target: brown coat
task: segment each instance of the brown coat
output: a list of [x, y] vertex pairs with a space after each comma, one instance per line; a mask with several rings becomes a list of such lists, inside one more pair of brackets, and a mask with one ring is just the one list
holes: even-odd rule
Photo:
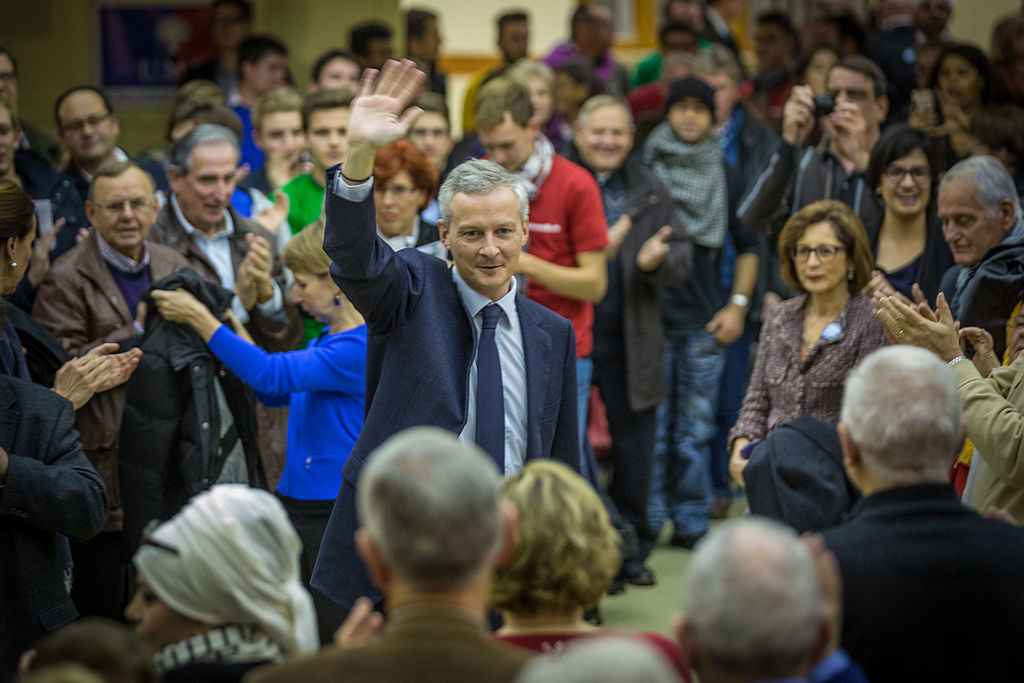
[[[133, 318], [100, 252], [96, 235], [92, 234], [53, 264], [40, 286], [33, 309], [33, 316], [54, 334], [71, 356], [79, 356], [101, 343], [121, 341], [136, 335]], [[96, 395], [76, 413], [76, 424], [86, 455], [103, 478], [107, 487], [110, 512], [104, 531], [120, 530], [123, 518], [119, 486], [117, 458], [121, 423], [126, 397], [126, 386], [122, 386]], [[154, 282], [188, 265], [181, 255], [161, 245], [147, 242], [146, 247], [150, 257], [150, 277]]]
[[274, 666], [266, 666], [250, 672], [243, 679], [245, 683], [271, 683], [295, 681], [306, 683], [335, 682], [368, 683], [380, 681], [391, 683], [447, 683], [455, 681], [486, 681], [492, 683], [512, 682], [522, 667], [536, 654], [494, 640], [486, 630], [481, 619], [477, 620], [453, 607], [429, 604], [417, 604], [402, 607], [391, 612], [379, 638], [361, 646], [341, 649], [328, 646], [316, 654]]
[[[258, 346], [270, 352], [287, 351], [297, 348], [302, 338], [302, 325], [298, 312], [285, 296], [284, 311], [277, 315], [265, 316], [256, 308], [252, 310], [246, 328]], [[185, 257], [189, 266], [205, 279], [220, 285], [220, 279], [215, 269], [192, 238], [179, 223], [170, 201], [160, 211], [150, 232], [149, 239], [169, 247]], [[286, 295], [283, 276], [283, 267], [278, 253], [273, 248], [277, 240], [257, 223], [241, 216], [229, 205], [228, 209], [234, 225], [234, 234], [229, 238], [232, 254], [232, 265], [236, 273], [248, 251], [245, 234], [253, 233], [266, 239], [270, 243], [273, 253], [272, 274], [282, 291], [282, 295]]]

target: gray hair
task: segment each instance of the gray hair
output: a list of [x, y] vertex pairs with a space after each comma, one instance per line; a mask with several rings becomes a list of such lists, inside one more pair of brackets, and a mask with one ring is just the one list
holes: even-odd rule
[[576, 128], [584, 128], [590, 113], [600, 108], [607, 107], [616, 107], [625, 112], [627, 116], [627, 120], [630, 126], [634, 126], [634, 121], [632, 113], [627, 103], [621, 99], [607, 94], [600, 94], [589, 98], [582, 105], [577, 115]]
[[899, 344], [874, 351], [846, 377], [840, 418], [867, 461], [873, 475], [888, 483], [946, 482], [949, 468], [959, 449], [962, 437], [961, 403], [956, 379], [952, 370], [929, 350]]
[[966, 158], [956, 164], [945, 173], [939, 185], [939, 192], [951, 178], [966, 177], [974, 183], [978, 202], [984, 209], [990, 218], [998, 213], [1000, 201], [1012, 200], [1016, 219], [1022, 219], [1021, 206], [1013, 179], [1000, 161], [995, 156], [980, 155]]
[[626, 680], [632, 683], [675, 683], [680, 680], [664, 655], [649, 643], [637, 637], [612, 636], [581, 639], [571, 644], [561, 654], [535, 657], [524, 668], [516, 679], [516, 683], [619, 683]]
[[462, 587], [496, 555], [502, 535], [501, 508], [501, 481], [494, 463], [475, 445], [463, 442], [449, 432], [433, 427], [415, 427], [391, 437], [372, 453], [359, 479], [357, 500], [360, 520], [392, 569], [424, 591], [454, 590]]
[[713, 76], [724, 73], [730, 77], [737, 86], [742, 80], [742, 72], [739, 64], [735, 56], [728, 48], [718, 43], [712, 43], [699, 51], [693, 61], [694, 74], [698, 76]]
[[173, 168], [180, 174], [185, 175], [191, 171], [191, 155], [196, 147], [203, 144], [229, 144], [235, 150], [236, 155], [240, 155], [239, 140], [231, 130], [223, 126], [212, 124], [202, 124], [194, 128], [172, 145], [168, 161], [168, 166]]
[[529, 213], [529, 196], [526, 188], [516, 175], [506, 170], [499, 165], [489, 160], [472, 159], [464, 162], [457, 166], [449, 173], [438, 194], [441, 219], [446, 229], [450, 228], [452, 219], [451, 204], [455, 194], [460, 193], [473, 195], [486, 194], [507, 186], [515, 194], [522, 223], [527, 224]]
[[793, 675], [810, 659], [818, 640], [822, 600], [814, 562], [810, 552], [791, 529], [769, 519], [750, 517], [723, 523], [698, 544], [688, 566], [685, 580], [683, 608], [685, 621], [711, 664], [718, 669], [755, 678], [773, 678]]

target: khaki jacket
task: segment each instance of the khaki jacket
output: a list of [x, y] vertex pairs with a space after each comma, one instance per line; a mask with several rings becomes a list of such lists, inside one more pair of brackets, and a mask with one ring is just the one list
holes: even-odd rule
[[970, 506], [983, 513], [990, 506], [1007, 509], [1020, 525], [1024, 522], [1024, 354], [1020, 354], [1010, 366], [997, 368], [986, 378], [981, 377], [971, 361], [961, 361], [952, 366], [958, 378], [964, 418], [968, 427], [968, 438], [974, 443], [975, 450], [971, 468], [977, 468], [970, 496]]
[[[121, 341], [136, 335], [133, 318], [99, 250], [97, 238], [94, 233], [55, 262], [40, 285], [33, 309], [33, 316], [54, 334], [71, 356], [79, 356], [101, 343]], [[103, 478], [107, 487], [110, 512], [104, 531], [120, 530], [123, 517], [118, 479], [118, 443], [126, 395], [126, 384], [95, 396], [76, 413], [76, 424], [86, 455]], [[146, 248], [150, 257], [150, 276], [153, 283], [189, 264], [181, 255], [166, 247], [147, 241]]]

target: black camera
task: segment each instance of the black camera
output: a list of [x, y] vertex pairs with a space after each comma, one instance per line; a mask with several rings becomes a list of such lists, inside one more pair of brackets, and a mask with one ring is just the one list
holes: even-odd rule
[[814, 116], [817, 118], [827, 116], [834, 111], [836, 103], [836, 98], [833, 93], [827, 92], [827, 93], [813, 97], [814, 109]]

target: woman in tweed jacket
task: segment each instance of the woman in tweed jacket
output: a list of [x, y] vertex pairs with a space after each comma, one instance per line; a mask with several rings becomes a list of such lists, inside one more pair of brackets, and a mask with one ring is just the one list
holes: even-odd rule
[[805, 414], [821, 421], [838, 421], [845, 375], [867, 354], [886, 343], [883, 328], [874, 316], [871, 300], [859, 293], [871, 278], [872, 256], [862, 222], [846, 204], [830, 200], [812, 203], [790, 217], [779, 237], [779, 257], [784, 281], [802, 294], [775, 306], [762, 330], [755, 365], [737, 422], [730, 432], [730, 473], [740, 485], [750, 448], [744, 448], [766, 436], [775, 428]]

